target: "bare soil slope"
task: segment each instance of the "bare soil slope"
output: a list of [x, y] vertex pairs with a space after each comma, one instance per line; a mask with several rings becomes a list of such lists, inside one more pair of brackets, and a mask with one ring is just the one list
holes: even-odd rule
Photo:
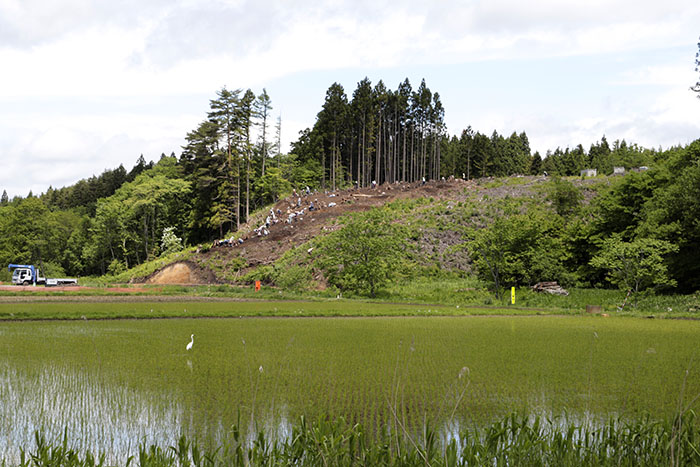
[[[278, 217], [278, 222], [270, 226], [268, 235], [258, 235], [254, 230], [265, 222], [264, 218], [269, 213], [262, 213], [248, 225], [243, 226], [234, 236], [244, 239], [242, 244], [236, 243], [214, 246], [207, 251], [197, 254], [187, 265], [176, 263], [157, 272], [147, 279], [147, 283], [164, 284], [192, 284], [229, 282], [258, 266], [272, 264], [290, 248], [300, 245], [325, 231], [331, 231], [338, 228], [338, 218], [345, 214], [364, 211], [399, 199], [432, 198], [437, 201], [462, 201], [469, 198], [477, 201], [496, 199], [505, 197], [540, 196], [534, 187], [547, 181], [545, 177], [517, 177], [518, 180], [495, 181], [491, 178], [466, 181], [459, 179], [421, 183], [384, 184], [374, 188], [353, 189], [293, 195], [276, 203], [273, 208]], [[305, 214], [296, 216], [291, 223], [286, 222], [290, 214], [303, 210]], [[238, 267], [229, 269], [225, 266], [232, 262], [238, 262]], [[593, 181], [576, 181], [577, 184], [587, 184]], [[308, 209], [313, 201], [315, 211]]]
[[[238, 233], [243, 240], [243, 244], [233, 243], [234, 246], [213, 246], [208, 252], [200, 253], [194, 261], [205, 267], [209, 264], [224, 264], [233, 258], [241, 257], [246, 265], [237, 273], [239, 277], [257, 266], [272, 264], [288, 250], [303, 243], [324, 232], [335, 230], [338, 226], [338, 218], [346, 214], [365, 211], [399, 199], [431, 197], [437, 200], [465, 198], [465, 191], [478, 185], [473, 181], [452, 180], [454, 181], [403, 184], [387, 184], [372, 188], [340, 190], [333, 192], [315, 192], [285, 198], [273, 206], [276, 216], [279, 209], [278, 222], [270, 226], [268, 235], [257, 235], [254, 229], [265, 223], [262, 217], [257, 225], [245, 225]], [[292, 222], [288, 223], [289, 215], [303, 210], [305, 214], [296, 216]], [[231, 274], [219, 279], [225, 282], [231, 279]], [[309, 212], [309, 206], [313, 202], [315, 210]], [[300, 198], [302, 205], [296, 206]]]

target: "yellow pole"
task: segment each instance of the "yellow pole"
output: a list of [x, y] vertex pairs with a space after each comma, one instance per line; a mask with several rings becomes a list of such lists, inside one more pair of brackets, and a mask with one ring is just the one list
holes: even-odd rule
[[511, 287], [511, 304], [515, 304], [515, 286]]

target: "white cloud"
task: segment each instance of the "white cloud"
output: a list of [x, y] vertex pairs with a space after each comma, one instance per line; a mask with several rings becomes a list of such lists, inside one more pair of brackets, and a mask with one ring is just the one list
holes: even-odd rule
[[689, 59], [687, 63], [681, 64], [676, 63], [667, 65], [648, 65], [629, 70], [623, 74], [620, 80], [614, 82], [615, 84], [622, 85], [652, 85], [682, 87], [690, 87], [699, 76], [692, 67], [692, 63]]
[[12, 195], [26, 195], [30, 188], [35, 194], [45, 191], [49, 185], [56, 187], [65, 186], [75, 183], [78, 179], [100, 174], [105, 170], [114, 168], [123, 163], [128, 171], [142, 153], [149, 160], [157, 160], [162, 152], [180, 151], [186, 132], [194, 128], [200, 119], [201, 115], [180, 115], [175, 117], [121, 113], [106, 115], [82, 114], [67, 116], [57, 120], [49, 116], [30, 114], [12, 122], [0, 120], [0, 142], [4, 143], [2, 153], [3, 171], [0, 175], [0, 187]]
[[538, 2], [534, 4], [502, 0], [395, 4], [362, 2], [314, 2], [294, 5], [287, 2], [260, 2], [245, 0], [234, 2], [177, 2], [165, 7], [155, 0], [118, 7], [110, 3], [73, 0], [68, 4], [33, 0], [28, 3], [9, 2], [0, 12], [0, 24], [12, 25], [31, 47], [13, 47], [10, 40], [0, 50], [0, 59], [8, 72], [0, 78], [0, 93], [18, 95], [69, 95], [89, 93], [95, 95], [132, 95], [158, 93], [200, 92], [226, 77], [253, 84], [286, 74], [311, 70], [362, 67], [366, 68], [453, 63], [499, 59], [551, 57], [613, 52], [686, 42], [700, 15], [700, 5], [689, 1], [673, 1], [677, 9], [658, 6], [658, 1], [632, 5], [626, 1], [604, 2]]
[[127, 28], [139, 23], [144, 19], [156, 16], [161, 11], [173, 3], [169, 0], [122, 0], [115, 2], [108, 2], [97, 0], [64, 0], [58, 1], [36, 0], [1, 0], [0, 5], [0, 44], [19, 49], [27, 49], [62, 39], [63, 35], [78, 33], [85, 29], [119, 26]]
[[[204, 119], [208, 101], [220, 87], [267, 89], [278, 111], [284, 109], [282, 126], [285, 145], [295, 139], [299, 130], [311, 125], [326, 88], [334, 81], [357, 82], [366, 75], [403, 70], [420, 75], [445, 73], [446, 65], [477, 64], [469, 72], [480, 74], [479, 63], [517, 60], [506, 99], [500, 86], [504, 76], [479, 76], [480, 88], [462, 90], [470, 76], [440, 76], [447, 89], [432, 88], [442, 95], [451, 132], [458, 133], [469, 124], [483, 132], [527, 131], [534, 150], [593, 143], [604, 134], [656, 146], [685, 142], [698, 132], [698, 102], [687, 90], [698, 78], [692, 72], [692, 56], [700, 22], [700, 3], [695, 0], [640, 1], [618, 0], [520, 2], [512, 0], [443, 1], [439, 2], [374, 0], [345, 1], [167, 0], [123, 0], [115, 3], [92, 0], [0, 0], [0, 155], [11, 162], [0, 178], [0, 188], [14, 187], [12, 194], [26, 194], [25, 185], [42, 192], [49, 184], [60, 186], [123, 163], [129, 167], [141, 153], [154, 159], [163, 151], [178, 150], [186, 133]], [[544, 85], [534, 82], [533, 63], [545, 68], [561, 57], [588, 59], [599, 56], [618, 57], [621, 65], [611, 71], [609, 63], [594, 73], [607, 78], [606, 86], [564, 75], [561, 80], [577, 80], [575, 89], [551, 79]], [[305, 98], [281, 96], [268, 84], [286, 80], [303, 83], [294, 91]], [[664, 58], [664, 51], [688, 46], [688, 71], [680, 60]], [[306, 85], [303, 78], [328, 71], [329, 83]], [[631, 68], [623, 62], [629, 54], [642, 60]], [[474, 102], [474, 93], [492, 96], [492, 102]], [[288, 102], [304, 102], [290, 110]], [[57, 167], [45, 170], [50, 160]]]

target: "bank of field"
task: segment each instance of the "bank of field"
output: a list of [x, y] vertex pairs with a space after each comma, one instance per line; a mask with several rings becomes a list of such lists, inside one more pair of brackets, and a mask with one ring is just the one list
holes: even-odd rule
[[374, 303], [358, 301], [335, 300], [319, 301], [257, 301], [253, 300], [205, 299], [186, 301], [179, 298], [173, 300], [169, 297], [162, 297], [162, 300], [149, 300], [150, 297], [116, 297], [112, 303], [102, 296], [95, 301], [88, 300], [76, 301], [74, 299], [62, 300], [52, 297], [47, 301], [21, 301], [0, 303], [0, 320], [83, 320], [129, 318], [147, 319], [170, 318], [210, 318], [225, 317], [229, 318], [258, 317], [349, 317], [398, 316], [449, 316], [552, 313], [561, 312], [557, 310], [524, 309], [513, 307], [469, 307], [454, 305], [407, 304], [395, 303]]
[[[446, 437], [466, 427], [480, 426], [515, 410], [569, 419], [574, 423], [599, 423], [612, 416], [633, 420], [648, 412], [656, 419], [669, 419], [700, 393], [700, 322], [685, 321], [575, 317], [428, 317], [123, 320], [0, 322], [0, 440], [6, 453], [31, 442], [33, 429], [41, 428], [56, 436], [66, 427], [79, 446], [121, 454], [144, 441], [167, 445], [181, 433], [218, 441], [226, 439], [234, 422], [246, 429], [261, 429], [282, 438], [300, 414], [310, 417], [343, 417], [352, 422], [360, 422], [371, 432], [418, 432], [425, 422]], [[184, 350], [191, 334], [195, 335], [193, 350]]]

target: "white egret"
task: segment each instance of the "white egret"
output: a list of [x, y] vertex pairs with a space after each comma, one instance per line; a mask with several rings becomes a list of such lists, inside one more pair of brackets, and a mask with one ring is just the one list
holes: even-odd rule
[[186, 349], [187, 350], [191, 350], [193, 346], [194, 336], [192, 333], [191, 337], [191, 341], [187, 344]]

